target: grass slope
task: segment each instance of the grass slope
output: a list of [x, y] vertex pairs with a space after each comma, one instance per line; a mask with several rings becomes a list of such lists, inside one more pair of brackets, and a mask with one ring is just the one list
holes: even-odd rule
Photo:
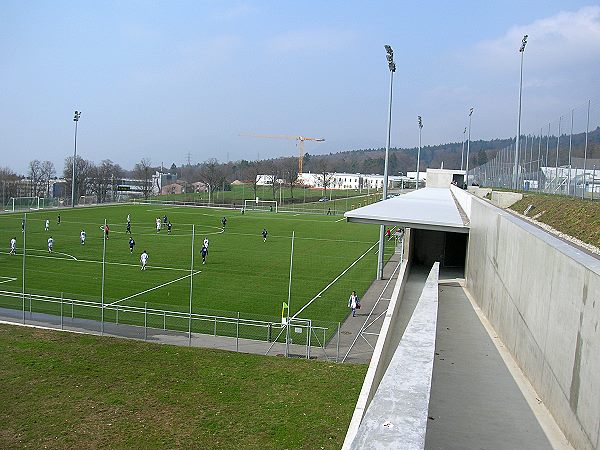
[[509, 208], [522, 214], [529, 205], [534, 205], [527, 215], [552, 227], [561, 232], [579, 239], [585, 242], [600, 248], [600, 203], [572, 197], [535, 193], [523, 193], [523, 199]]
[[2, 381], [0, 419], [0, 448], [196, 448], [229, 449], [340, 448], [366, 371], [365, 365], [337, 365], [313, 361], [287, 359], [154, 344], [0, 325], [0, 377]]

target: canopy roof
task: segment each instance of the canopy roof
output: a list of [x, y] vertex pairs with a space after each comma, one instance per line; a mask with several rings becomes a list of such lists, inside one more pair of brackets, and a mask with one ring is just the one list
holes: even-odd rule
[[352, 222], [385, 225], [396, 225], [418, 229], [469, 233], [469, 227], [467, 219], [463, 220], [464, 214], [455, 200], [449, 188], [423, 188], [401, 196], [395, 197], [347, 212], [344, 215], [348, 222]]

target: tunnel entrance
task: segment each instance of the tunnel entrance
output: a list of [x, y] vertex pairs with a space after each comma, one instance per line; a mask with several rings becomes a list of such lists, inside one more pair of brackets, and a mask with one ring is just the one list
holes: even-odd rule
[[466, 258], [466, 253], [468, 241], [468, 233], [459, 233], [417, 229], [411, 230], [413, 238], [411, 243], [412, 247], [413, 263], [416, 264], [431, 267], [435, 261], [440, 261], [440, 269], [444, 269], [459, 273], [464, 277], [464, 270]]

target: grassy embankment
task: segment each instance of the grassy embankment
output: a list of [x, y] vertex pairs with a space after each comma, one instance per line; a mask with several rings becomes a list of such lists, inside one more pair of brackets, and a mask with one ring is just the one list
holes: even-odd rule
[[180, 347], [0, 325], [0, 403], [0, 448], [194, 448], [227, 449], [340, 448], [366, 371], [365, 365], [339, 365], [323, 362], [266, 357], [203, 349]]
[[509, 208], [522, 214], [529, 205], [534, 205], [527, 215], [552, 227], [561, 232], [574, 237], [584, 242], [600, 248], [600, 203], [573, 197], [535, 193], [524, 193], [523, 199]]

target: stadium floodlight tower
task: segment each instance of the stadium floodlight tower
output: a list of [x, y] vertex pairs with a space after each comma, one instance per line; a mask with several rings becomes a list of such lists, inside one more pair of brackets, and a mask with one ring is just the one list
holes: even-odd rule
[[468, 177], [469, 165], [470, 145], [471, 125], [471, 121], [474, 108], [472, 107], [471, 106], [469, 113], [469, 124], [468, 128], [467, 147], [467, 151], [465, 165], [465, 183], [468, 188]]
[[515, 158], [513, 172], [513, 188], [516, 190], [518, 187], [518, 174], [519, 146], [521, 130], [521, 113], [522, 95], [523, 73], [523, 69], [524, 51], [527, 43], [528, 35], [524, 35], [521, 46], [519, 50], [521, 55], [520, 66], [520, 83], [519, 87], [518, 110], [518, 122], [517, 135], [515, 145]]
[[421, 116], [418, 116], [419, 138], [419, 142], [417, 159], [416, 174], [416, 189], [419, 189], [419, 170], [420, 164], [421, 142], [421, 138], [423, 125]]
[[[393, 77], [396, 67], [393, 57], [393, 50], [390, 45], [385, 45], [384, 47], [386, 51], [386, 58], [388, 62], [388, 66], [390, 73], [389, 98], [388, 111], [388, 118], [386, 144], [384, 168], [383, 191], [383, 200], [387, 199], [388, 181], [388, 165], [391, 130], [392, 104], [393, 88]], [[383, 277], [383, 262], [385, 230], [385, 225], [380, 226], [379, 248], [377, 268], [377, 280], [381, 280]]]
[[76, 171], [75, 166], [76, 168], [77, 136], [77, 130], [78, 122], [81, 116], [81, 112], [76, 110], [74, 113], [74, 117], [73, 120], [75, 123], [74, 147], [74, 152], [72, 168], [72, 199], [71, 206], [74, 207], [75, 205], [74, 201], [75, 195], [75, 181]]

